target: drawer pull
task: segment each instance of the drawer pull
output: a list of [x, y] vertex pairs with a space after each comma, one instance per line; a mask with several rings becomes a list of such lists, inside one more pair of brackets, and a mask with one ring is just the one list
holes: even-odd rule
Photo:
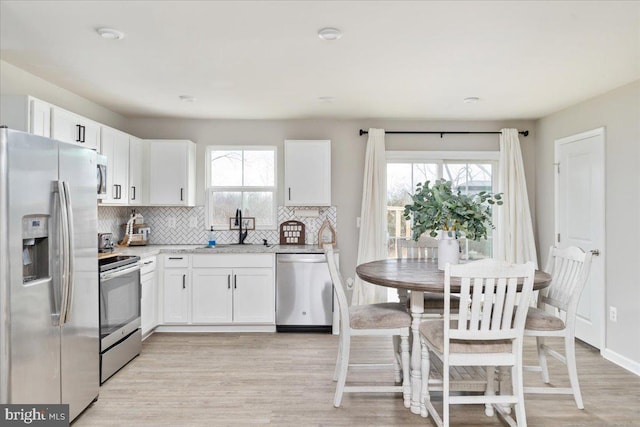
[[170, 257], [167, 259], [172, 260], [181, 260], [184, 258], [182, 257]]
[[142, 264], [147, 265], [154, 263], [153, 262], [155, 261], [147, 261]]

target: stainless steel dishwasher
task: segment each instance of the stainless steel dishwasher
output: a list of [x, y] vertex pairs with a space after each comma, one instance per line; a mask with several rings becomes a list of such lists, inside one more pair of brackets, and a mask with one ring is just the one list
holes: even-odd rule
[[276, 285], [276, 328], [278, 332], [331, 332], [333, 313], [333, 287], [324, 254], [277, 254]]

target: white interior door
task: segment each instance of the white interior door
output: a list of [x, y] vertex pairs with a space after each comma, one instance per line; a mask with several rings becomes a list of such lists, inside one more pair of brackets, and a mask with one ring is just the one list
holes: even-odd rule
[[576, 325], [576, 337], [600, 349], [604, 339], [605, 287], [604, 260], [605, 227], [604, 138], [604, 127], [564, 138], [555, 141], [556, 177], [556, 245], [561, 248], [572, 246], [577, 246], [586, 251], [590, 250], [599, 255], [593, 257], [590, 275], [580, 300]]

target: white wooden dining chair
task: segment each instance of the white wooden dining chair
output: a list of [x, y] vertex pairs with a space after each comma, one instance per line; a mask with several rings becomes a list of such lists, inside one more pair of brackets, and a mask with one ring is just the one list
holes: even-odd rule
[[[491, 404], [502, 413], [509, 425], [526, 426], [522, 373], [522, 346], [524, 326], [528, 305], [516, 305], [518, 281], [523, 282], [520, 294], [522, 300], [530, 300], [534, 281], [535, 268], [533, 263], [521, 264], [512, 264], [490, 259], [459, 265], [447, 265], [445, 271], [445, 300], [444, 320], [430, 320], [422, 322], [419, 328], [421, 340], [422, 358], [422, 416], [430, 414], [438, 426], [449, 426], [450, 404]], [[511, 395], [487, 393], [483, 395], [450, 395], [450, 368], [459, 366], [506, 366], [511, 368], [512, 391]], [[439, 415], [432, 403], [428, 386], [430, 373], [430, 352], [441, 360], [443, 367], [442, 378], [443, 416]], [[456, 320], [452, 320], [452, 313], [449, 301], [452, 277], [459, 277], [461, 281], [460, 298], [460, 309]], [[515, 404], [516, 423], [501, 405]], [[493, 381], [492, 375], [488, 381]]]
[[[325, 245], [325, 255], [340, 310], [340, 337], [334, 379], [337, 383], [334, 401], [334, 407], [340, 407], [343, 393], [358, 392], [380, 392], [387, 393], [402, 392], [405, 407], [410, 407], [411, 391], [409, 368], [409, 330], [411, 319], [404, 306], [399, 303], [383, 303], [353, 306], [349, 307], [341, 275], [337, 267], [332, 245]], [[397, 363], [383, 364], [361, 364], [349, 363], [351, 340], [353, 336], [400, 336], [401, 371], [401, 385], [346, 385], [347, 373], [350, 367], [397, 367]], [[394, 354], [398, 350], [394, 347]]]
[[[438, 240], [425, 234], [420, 237], [418, 241], [401, 239], [397, 239], [398, 258], [417, 259], [430, 259], [434, 261], [437, 259]], [[431, 318], [442, 316], [444, 309], [444, 298], [443, 294], [428, 292], [424, 292], [424, 312], [421, 317], [424, 320]], [[400, 302], [406, 304], [408, 309], [410, 309], [410, 304], [407, 291], [398, 289], [398, 294]], [[451, 300], [452, 308], [458, 308], [458, 300], [457, 296], [452, 295]]]
[[[550, 383], [546, 357], [546, 353], [567, 365], [570, 383], [571, 387], [525, 387], [525, 393], [558, 394], [573, 394], [578, 409], [584, 409], [578, 378], [575, 354], [575, 329], [578, 305], [581, 295], [589, 276], [592, 254], [584, 251], [577, 247], [571, 247], [560, 249], [551, 246], [545, 270], [552, 276], [551, 284], [540, 292], [538, 296], [537, 307], [530, 307], [526, 319], [524, 335], [535, 337], [539, 361], [539, 366], [525, 366], [526, 370], [540, 371], [544, 383]], [[564, 337], [565, 356], [545, 345], [545, 337]]]

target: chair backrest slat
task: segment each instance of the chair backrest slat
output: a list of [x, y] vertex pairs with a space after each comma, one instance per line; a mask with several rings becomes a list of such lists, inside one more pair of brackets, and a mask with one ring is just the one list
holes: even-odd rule
[[447, 265], [445, 272], [445, 303], [450, 296], [450, 289], [451, 277], [460, 277], [460, 307], [457, 326], [450, 330], [451, 308], [445, 304], [445, 352], [448, 353], [448, 339], [482, 340], [503, 339], [512, 339], [522, 336], [528, 304], [515, 304], [519, 281], [522, 285], [521, 300], [526, 301], [531, 298], [535, 269], [533, 263], [518, 265], [489, 259], [461, 265]]
[[484, 284], [485, 290], [485, 294], [491, 297], [485, 297], [483, 303], [483, 315], [480, 330], [484, 331], [489, 330], [495, 330], [492, 324], [493, 307], [495, 300], [495, 278], [487, 278]]
[[585, 252], [576, 247], [570, 247], [562, 249], [551, 247], [550, 250], [546, 268], [546, 272], [552, 276], [551, 284], [541, 292], [539, 299], [539, 304], [545, 304], [565, 312], [572, 311], [572, 317], [577, 307], [581, 294], [588, 279], [592, 256], [590, 252]]

